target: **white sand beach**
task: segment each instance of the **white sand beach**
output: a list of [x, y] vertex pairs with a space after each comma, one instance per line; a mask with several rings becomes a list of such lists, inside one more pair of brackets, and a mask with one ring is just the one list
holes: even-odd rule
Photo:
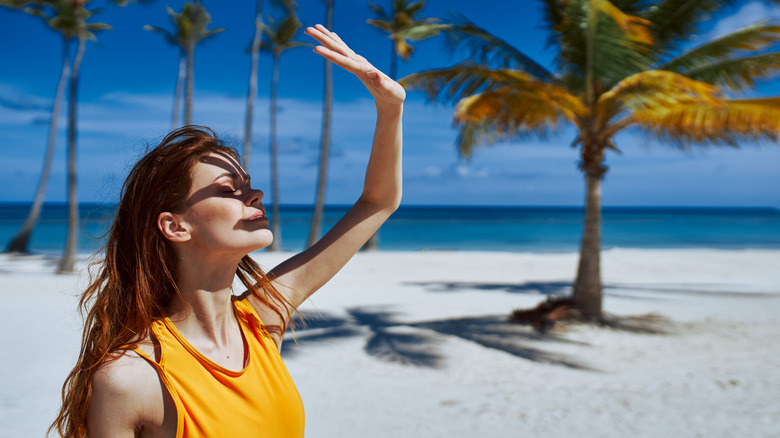
[[[502, 437], [542, 436], [547, 437], [780, 437], [780, 276], [780, 250], [609, 249], [602, 253], [606, 311], [628, 327], [610, 328], [587, 325], [561, 326], [546, 334], [536, 334], [531, 328], [506, 322], [512, 309], [533, 306], [547, 296], [568, 293], [578, 260], [575, 253], [551, 254], [481, 252], [392, 252], [360, 253], [302, 309], [311, 320], [308, 329], [298, 329], [298, 343], [286, 339], [282, 352], [306, 407], [306, 437], [440, 437], [463, 436]], [[2, 255], [0, 259], [0, 377], [0, 438], [42, 437], [57, 411], [62, 381], [74, 363], [80, 343], [81, 321], [76, 309], [77, 295], [86, 283], [86, 277], [52, 275], [54, 261], [38, 256], [18, 258]], [[258, 254], [257, 259], [267, 269], [290, 254]], [[649, 333], [627, 329], [632, 324], [659, 329], [666, 333]]]

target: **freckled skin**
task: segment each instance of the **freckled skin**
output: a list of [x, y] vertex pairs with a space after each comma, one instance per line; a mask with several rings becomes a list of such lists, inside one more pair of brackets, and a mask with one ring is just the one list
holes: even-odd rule
[[[244, 255], [256, 250], [267, 247], [272, 242], [273, 236], [269, 228], [269, 222], [265, 215], [265, 209], [261, 202], [264, 194], [259, 190], [252, 189], [246, 178], [246, 172], [236, 163], [223, 156], [212, 154], [209, 161], [197, 163], [192, 172], [192, 186], [190, 192], [190, 199], [196, 199], [180, 216], [181, 221], [190, 227], [191, 244], [216, 253], [226, 252]], [[254, 220], [247, 220], [256, 217], [260, 213], [264, 217]]]

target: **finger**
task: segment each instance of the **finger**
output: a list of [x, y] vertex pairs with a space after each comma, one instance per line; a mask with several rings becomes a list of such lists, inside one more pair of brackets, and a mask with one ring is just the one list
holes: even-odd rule
[[349, 56], [343, 54], [323, 46], [316, 46], [314, 52], [319, 54], [339, 66], [353, 73], [357, 73], [361, 71], [360, 64]]
[[353, 54], [355, 54], [355, 52], [345, 43], [343, 41], [336, 32], [331, 32], [332, 37], [336, 40], [342, 44]]
[[[336, 41], [328, 37], [318, 30], [313, 28], [307, 28], [306, 33], [316, 39], [321, 45], [321, 47], [335, 53], [338, 53], [344, 56], [348, 56], [351, 54], [345, 48]], [[321, 54], [323, 52], [317, 52]]]
[[354, 55], [355, 53], [336, 33], [329, 30], [325, 27], [319, 24], [314, 26], [315, 33], [310, 36], [319, 36], [318, 40], [324, 45], [334, 50], [336, 50], [346, 55]]

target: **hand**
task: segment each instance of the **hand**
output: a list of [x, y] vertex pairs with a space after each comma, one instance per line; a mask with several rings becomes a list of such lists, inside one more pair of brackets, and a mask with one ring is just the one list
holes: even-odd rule
[[314, 51], [335, 64], [356, 75], [363, 83], [374, 98], [378, 107], [389, 108], [401, 106], [406, 96], [404, 88], [394, 80], [377, 69], [363, 57], [357, 54], [345, 44], [335, 32], [331, 32], [323, 26], [318, 24], [305, 30], [306, 34], [316, 39], [321, 45], [315, 47]]

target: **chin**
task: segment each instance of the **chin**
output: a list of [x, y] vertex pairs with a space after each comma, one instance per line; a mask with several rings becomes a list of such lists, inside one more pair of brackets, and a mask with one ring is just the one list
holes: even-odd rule
[[253, 233], [253, 243], [254, 243], [252, 251], [255, 251], [266, 248], [272, 244], [274, 240], [274, 236], [270, 230], [266, 229], [262, 230], [259, 230]]

